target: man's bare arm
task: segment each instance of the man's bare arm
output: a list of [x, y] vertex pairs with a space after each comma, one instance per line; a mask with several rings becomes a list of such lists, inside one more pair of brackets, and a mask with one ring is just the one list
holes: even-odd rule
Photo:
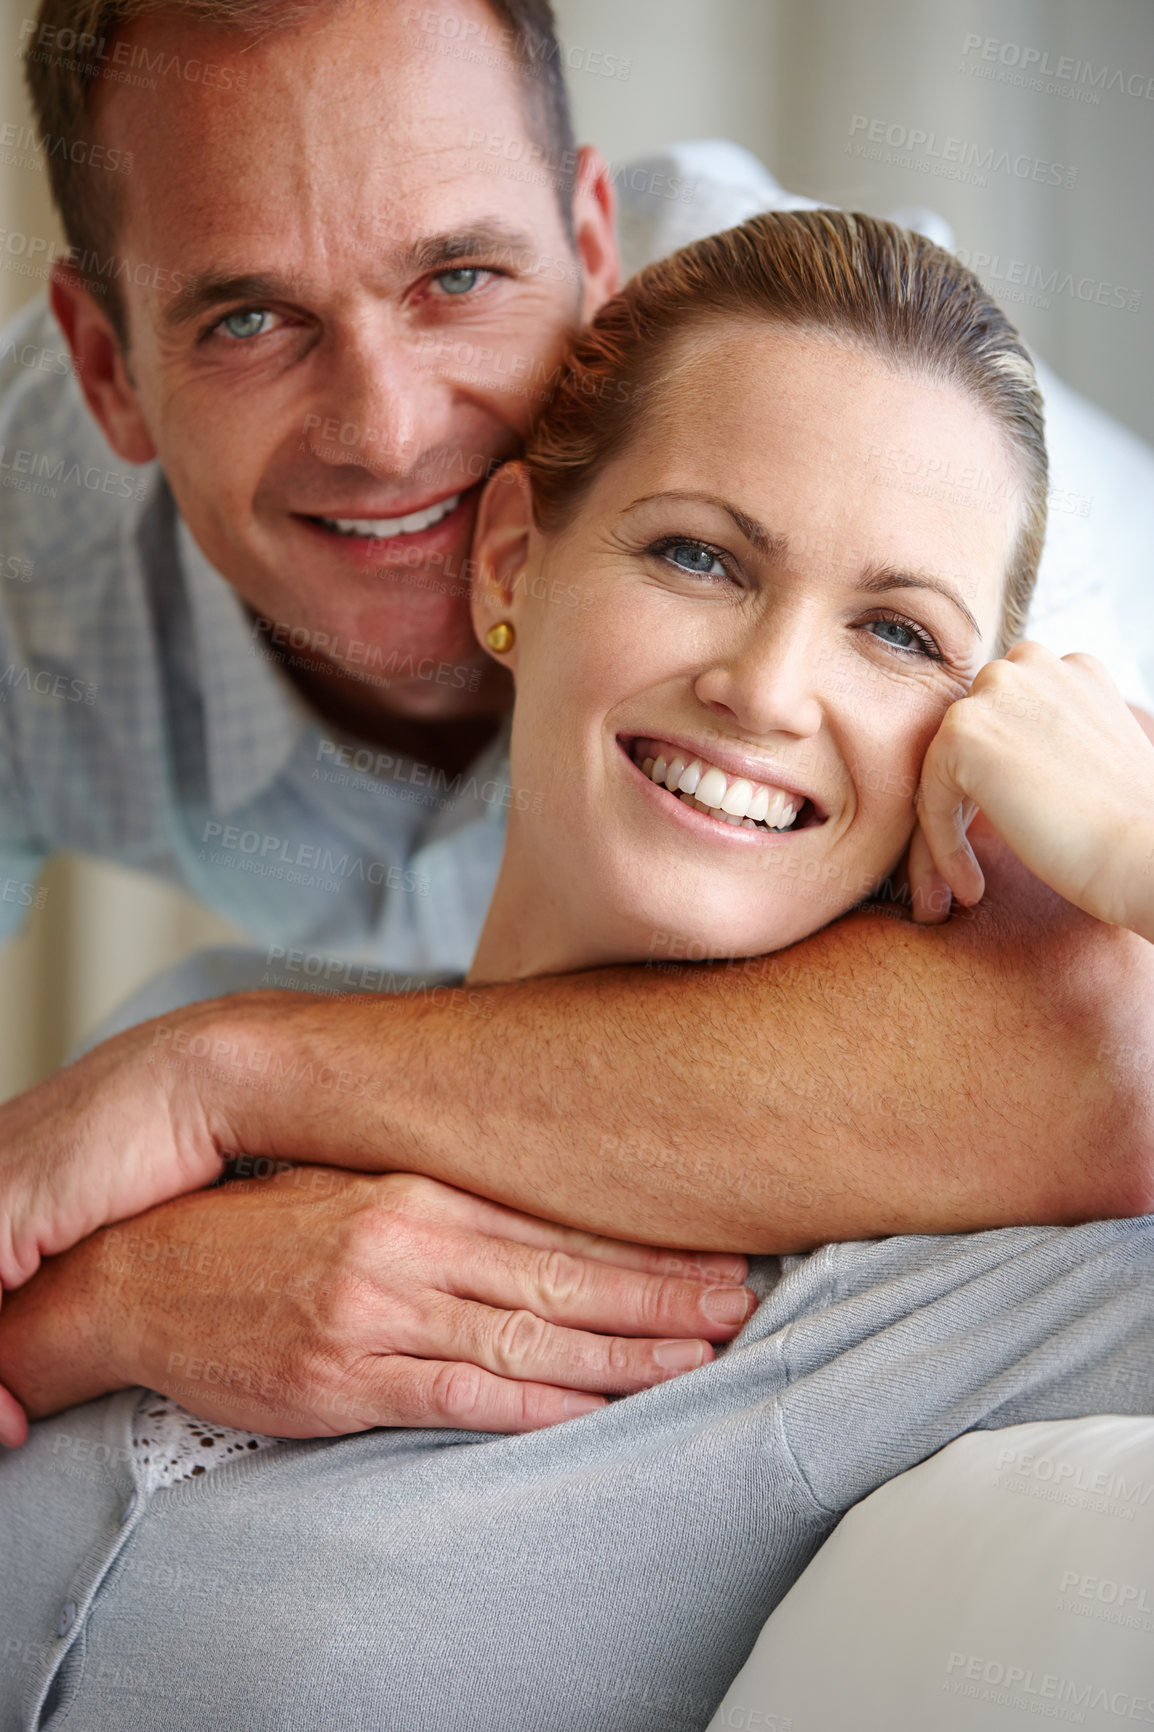
[[[135, 1062], [198, 1092], [218, 1143], [244, 1152], [366, 1169], [415, 1171], [552, 1220], [627, 1239], [750, 1252], [793, 1250], [836, 1238], [1080, 1219], [1147, 1210], [1154, 1190], [1147, 1071], [1154, 1048], [1154, 950], [1139, 938], [1092, 921], [1046, 890], [988, 833], [979, 842], [990, 891], [975, 911], [928, 931], [881, 912], [857, 914], [774, 957], [724, 966], [611, 970], [486, 989], [482, 1015], [470, 998], [329, 1001], [286, 993], [238, 995], [153, 1026]], [[340, 1074], [371, 1079], [363, 1091], [339, 1088]]]
[[346, 1004], [339, 1029], [323, 1002], [288, 996], [222, 1006], [220, 1034], [235, 1043], [238, 1068], [256, 1043], [270, 1040], [284, 1067], [315, 1065], [326, 1051], [388, 1084], [335, 1106], [317, 1089], [237, 1089], [225, 1110], [244, 1148], [286, 1157], [415, 1170], [552, 1219], [625, 1238], [754, 1252], [796, 1250], [829, 1240], [906, 1231], [933, 1232], [1145, 1212], [1154, 1197], [1154, 1164], [1146, 1077], [1154, 1048], [1154, 950], [1140, 939], [1086, 918], [1044, 889], [989, 837], [981, 847], [990, 893], [972, 914], [927, 931], [882, 913], [855, 915], [776, 957], [724, 967], [610, 971], [493, 989], [489, 1017], [446, 1006]]
[[[781, 956], [717, 969], [618, 970], [485, 992], [486, 1016], [462, 999], [327, 1001], [283, 993], [212, 1002], [128, 1036], [119, 1067], [39, 1122], [51, 1135], [138, 1147], [167, 1138], [186, 1154], [199, 1143], [352, 1166], [420, 1169], [531, 1213], [631, 1239], [767, 1252], [895, 1231], [927, 1232], [1143, 1212], [1151, 1207], [1154, 946], [1083, 917], [1044, 889], [987, 837], [978, 843], [990, 893], [976, 913], [927, 930], [878, 912], [846, 918]], [[229, 1423], [308, 1434], [349, 1428], [349, 1389], [394, 1341], [397, 1305], [383, 1294], [365, 1313], [365, 1269], [391, 1270], [393, 1218], [351, 1202], [338, 1235], [276, 1181], [178, 1199], [58, 1257], [0, 1312], [0, 1378], [39, 1415], [133, 1381], [164, 1387], [192, 1361], [230, 1373], [180, 1397]], [[600, 1326], [626, 1334], [707, 1333], [690, 1312], [656, 1321], [633, 1293]], [[361, 1423], [423, 1423], [418, 1400], [403, 1418], [378, 1374], [356, 1412]], [[552, 1265], [541, 1293], [515, 1302], [564, 1321]], [[545, 1378], [569, 1383], [574, 1349], [561, 1329]], [[276, 1270], [333, 1301], [306, 1315]], [[341, 1074], [397, 1081], [362, 1093], [338, 1087]], [[165, 1104], [193, 1087], [206, 1099], [183, 1117]], [[276, 1417], [252, 1397], [272, 1379], [282, 1396]], [[339, 1323], [344, 1292], [355, 1292], [356, 1329]], [[485, 1359], [475, 1342], [459, 1342], [444, 1357]], [[460, 1244], [445, 1240], [447, 1268], [465, 1267]], [[490, 1383], [491, 1411], [509, 1401]], [[657, 1266], [681, 1274], [680, 1258]]]

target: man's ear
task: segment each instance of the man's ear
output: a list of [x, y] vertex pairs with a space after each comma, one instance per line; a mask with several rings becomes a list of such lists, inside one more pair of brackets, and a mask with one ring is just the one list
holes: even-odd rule
[[577, 256], [582, 270], [583, 286], [580, 322], [587, 323], [598, 310], [621, 286], [621, 269], [616, 230], [616, 196], [605, 160], [595, 146], [582, 146], [579, 151], [573, 199], [573, 219]]
[[[474, 533], [471, 602], [474, 630], [483, 648], [488, 629], [503, 621], [517, 627], [523, 613], [526, 575], [533, 530], [532, 494], [527, 470], [521, 461], [506, 463], [488, 483], [481, 496]], [[515, 644], [509, 651], [493, 656], [501, 665], [515, 671], [517, 658]]]
[[58, 262], [53, 266], [49, 302], [70, 348], [86, 403], [114, 451], [125, 460], [139, 465], [152, 461], [158, 456], [126, 368], [120, 342], [106, 312], [100, 307], [72, 267]]

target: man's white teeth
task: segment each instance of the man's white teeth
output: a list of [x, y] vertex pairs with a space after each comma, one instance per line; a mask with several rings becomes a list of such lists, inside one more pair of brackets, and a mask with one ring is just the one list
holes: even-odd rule
[[787, 829], [793, 824], [803, 802], [785, 793], [742, 777], [730, 777], [718, 767], [706, 764], [696, 758], [689, 761], [678, 755], [669, 760], [661, 755], [644, 757], [640, 766], [644, 775], [673, 792], [694, 809], [737, 827]]
[[341, 535], [370, 537], [376, 539], [387, 539], [404, 534], [417, 533], [432, 526], [448, 515], [458, 505], [461, 495], [456, 495], [442, 500], [423, 510], [394, 518], [348, 519], [322, 517], [320, 521]]

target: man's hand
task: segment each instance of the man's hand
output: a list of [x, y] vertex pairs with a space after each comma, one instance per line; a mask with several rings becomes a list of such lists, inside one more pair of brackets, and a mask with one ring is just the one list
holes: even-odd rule
[[532, 1431], [604, 1404], [605, 1396], [641, 1390], [713, 1358], [712, 1343], [731, 1340], [753, 1307], [744, 1257], [658, 1251], [552, 1225], [428, 1179], [401, 1174], [370, 1178], [309, 1166], [188, 1196], [95, 1235], [70, 1254], [47, 1261], [36, 1278], [6, 1300], [0, 1319], [0, 1375], [36, 1418], [114, 1388], [141, 1383], [170, 1395], [204, 1418], [276, 1435], [304, 1437], [343, 1434], [378, 1426], [430, 1426], [506, 1432]]
[[208, 1062], [167, 1063], [165, 1042], [172, 1032], [169, 1026], [145, 1023], [106, 1042], [0, 1107], [0, 1290], [17, 1287], [34, 1273], [42, 1257], [64, 1250], [104, 1224], [131, 1216], [161, 1201], [210, 1183], [222, 1173], [224, 1152], [233, 1147], [227, 1127], [214, 1112], [212, 1091], [197, 1086], [211, 1070], [211, 1038], [200, 1034], [205, 1008], [194, 1004], [181, 1014], [181, 1034], [191, 1054], [202, 1039]]

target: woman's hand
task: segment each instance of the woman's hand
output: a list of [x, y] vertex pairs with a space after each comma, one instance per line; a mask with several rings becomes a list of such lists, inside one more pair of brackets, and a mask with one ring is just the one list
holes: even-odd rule
[[951, 706], [925, 757], [917, 800], [919, 823], [910, 847], [909, 874], [914, 918], [928, 924], [946, 919], [952, 896], [965, 906], [978, 902], [984, 891], [983, 876], [965, 832], [979, 809], [1030, 871], [1075, 906], [1105, 922], [1128, 927], [1154, 942], [1154, 749], [1100, 661], [1081, 653], [1058, 658], [1036, 643], [1024, 642], [980, 670], [968, 695]]

